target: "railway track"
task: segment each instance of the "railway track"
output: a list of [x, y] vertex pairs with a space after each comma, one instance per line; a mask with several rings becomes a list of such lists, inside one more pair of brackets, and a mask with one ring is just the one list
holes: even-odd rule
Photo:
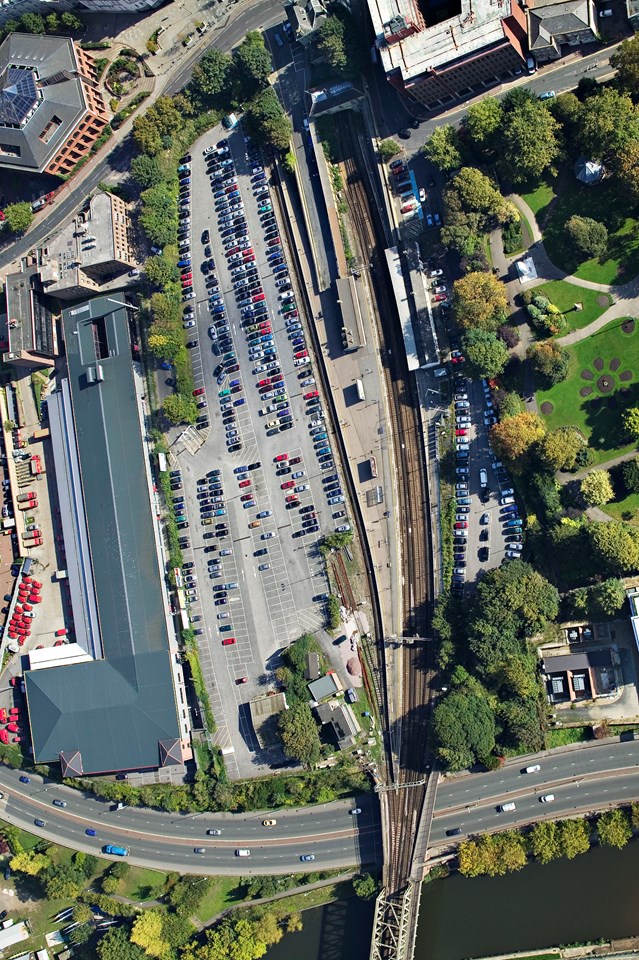
[[[402, 638], [428, 637], [433, 594], [430, 545], [428, 497], [416, 385], [407, 368], [404, 345], [383, 251], [378, 239], [383, 235], [360, 172], [365, 166], [358, 154], [358, 137], [352, 117], [339, 128], [344, 158], [341, 164], [347, 205], [361, 263], [369, 265], [372, 309], [383, 360], [397, 476], [398, 514], [402, 519], [400, 554], [394, 561], [401, 564], [402, 582]], [[399, 763], [395, 773], [397, 789], [386, 794], [388, 809], [388, 855], [385, 867], [385, 885], [388, 893], [399, 892], [409, 878], [414, 839], [426, 787], [419, 784], [425, 777], [431, 670], [429, 659], [430, 645], [420, 639], [401, 643], [402, 701], [399, 710]]]

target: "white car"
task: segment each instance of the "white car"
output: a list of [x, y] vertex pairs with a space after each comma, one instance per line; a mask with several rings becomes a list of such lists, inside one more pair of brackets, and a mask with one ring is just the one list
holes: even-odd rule
[[347, 532], [351, 530], [351, 528], [350, 524], [343, 524], [337, 527], [336, 528], [336, 532], [340, 533]]
[[496, 424], [497, 423], [497, 419], [495, 416], [491, 415], [489, 416], [485, 416], [484, 419], [484, 424], [487, 426], [491, 426]]
[[303, 380], [302, 380], [300, 386], [304, 387], [312, 385], [316, 382], [314, 377], [309, 377]]
[[515, 500], [513, 496], [502, 496], [499, 501], [500, 505], [503, 506], [514, 504]]
[[188, 329], [192, 328], [196, 326], [196, 321], [194, 320], [189, 320], [183, 323], [183, 327], [184, 329]]
[[526, 774], [530, 774], [536, 772], [540, 772], [541, 768], [539, 764], [535, 764], [528, 766], [524, 769]]
[[419, 189], [419, 197], [420, 203], [424, 203], [426, 200], [426, 192], [424, 188], [423, 187]]
[[447, 286], [442, 284], [438, 285], [434, 285], [433, 289], [436, 294], [442, 294], [447, 293]]
[[442, 277], [444, 272], [443, 269], [436, 269], [431, 271], [430, 270], [429, 277], [431, 278]]
[[501, 490], [502, 497], [503, 496], [510, 496], [514, 495], [514, 488], [505, 488]]

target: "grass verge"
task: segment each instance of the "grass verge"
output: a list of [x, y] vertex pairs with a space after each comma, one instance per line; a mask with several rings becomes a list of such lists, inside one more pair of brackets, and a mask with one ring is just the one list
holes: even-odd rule
[[[542, 294], [558, 307], [564, 316], [567, 325], [561, 331], [561, 335], [573, 330], [584, 328], [599, 318], [614, 301], [609, 294], [581, 287], [564, 280], [550, 281], [535, 288], [535, 295]], [[578, 310], [574, 309], [575, 303], [580, 303], [583, 307]]]
[[166, 883], [167, 875], [162, 872], [146, 868], [131, 866], [130, 871], [121, 879], [117, 894], [138, 902], [156, 899], [163, 894]]

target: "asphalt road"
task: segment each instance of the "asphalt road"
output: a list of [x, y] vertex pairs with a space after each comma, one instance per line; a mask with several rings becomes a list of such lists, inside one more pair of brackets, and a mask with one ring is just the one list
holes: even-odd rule
[[[639, 796], [639, 742], [622, 742], [611, 740], [567, 750], [557, 751], [510, 762], [496, 772], [466, 776], [444, 782], [439, 786], [430, 840], [431, 848], [452, 842], [446, 838], [446, 830], [461, 828], [462, 834], [455, 842], [470, 834], [505, 829], [526, 824], [545, 817], [555, 819], [632, 801]], [[505, 813], [498, 810], [499, 805], [510, 801], [515, 803], [517, 810]], [[526, 765], [540, 764], [540, 772], [529, 774], [524, 773]], [[542, 804], [540, 796], [554, 793], [555, 801]]]
[[[3, 768], [0, 772], [0, 818], [54, 842], [99, 855], [104, 844], [113, 843], [130, 848], [129, 862], [143, 866], [206, 874], [273, 874], [351, 866], [355, 864], [381, 862], [381, 845], [378, 803], [373, 794], [320, 806], [243, 814], [172, 814], [138, 808], [126, 808], [111, 812], [110, 804], [30, 773], [30, 784], [19, 783], [20, 772]], [[250, 848], [251, 858], [235, 857], [236, 848]], [[65, 799], [67, 806], [63, 810], [52, 805], [53, 798]], [[299, 858], [307, 853], [315, 856], [315, 862], [303, 864]], [[206, 829], [222, 829], [222, 836], [207, 836]], [[362, 809], [361, 815], [354, 817], [348, 813], [356, 804]], [[276, 818], [276, 826], [263, 827], [262, 820]], [[203, 846], [206, 852], [202, 856], [194, 853], [194, 846]], [[85, 835], [86, 828], [97, 829], [96, 838]], [[44, 828], [34, 827], [35, 817], [47, 823]]]
[[[114, 146], [81, 182], [71, 184], [69, 193], [56, 200], [50, 210], [26, 236], [5, 246], [0, 253], [0, 270], [4, 270], [15, 260], [24, 255], [35, 246], [40, 245], [77, 211], [100, 182], [112, 179], [114, 174], [120, 175], [129, 169], [131, 159], [136, 152], [129, 132], [123, 140]], [[177, 67], [163, 91], [164, 95], [171, 96], [178, 92], [190, 78], [194, 65], [207, 49], [216, 48], [229, 51], [238, 44], [250, 30], [265, 29], [283, 20], [283, 7], [275, 0], [260, 0], [249, 7], [240, 11], [226, 26], [219, 29], [211, 39], [211, 43], [204, 49], [200, 49], [191, 57]]]

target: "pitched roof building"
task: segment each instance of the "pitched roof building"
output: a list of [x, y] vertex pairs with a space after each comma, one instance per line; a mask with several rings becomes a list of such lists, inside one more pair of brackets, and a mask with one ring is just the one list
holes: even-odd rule
[[49, 396], [48, 407], [69, 588], [77, 646], [86, 654], [68, 663], [33, 660], [25, 680], [35, 762], [60, 762], [64, 777], [180, 764], [190, 756], [188, 718], [183, 678], [162, 577], [159, 531], [151, 503], [152, 481], [142, 439], [126, 310], [104, 297], [62, 311], [69, 373], [59, 391]]
[[0, 167], [60, 175], [70, 172], [102, 133], [109, 122], [110, 114], [97, 87], [97, 75], [92, 57], [69, 38], [28, 34], [11, 33], [0, 46]]
[[529, 49], [539, 63], [561, 58], [561, 46], [571, 47], [597, 41], [597, 22], [593, 0], [565, 0], [558, 2], [543, 0], [529, 0], [527, 7]]

